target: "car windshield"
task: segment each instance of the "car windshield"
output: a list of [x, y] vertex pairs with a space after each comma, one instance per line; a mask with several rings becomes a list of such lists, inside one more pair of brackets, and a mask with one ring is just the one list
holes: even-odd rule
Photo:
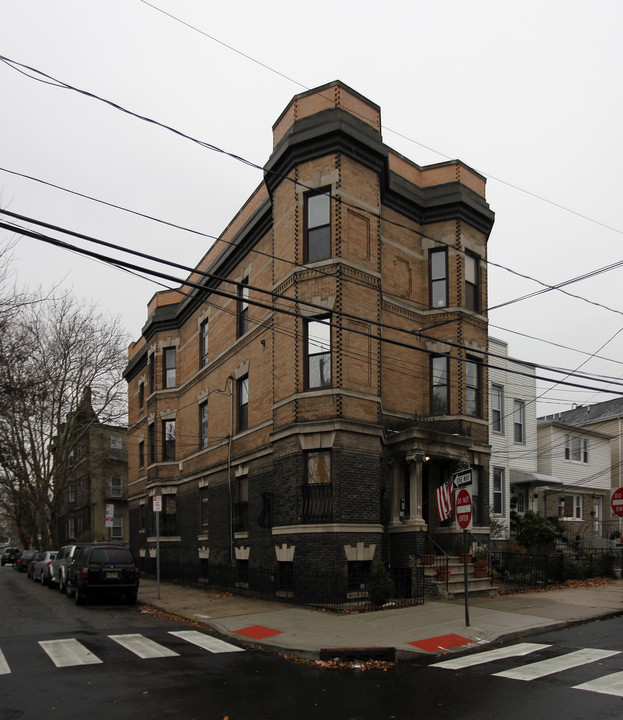
[[134, 561], [130, 551], [122, 548], [97, 548], [92, 551], [90, 559], [90, 564], [111, 565], [127, 565], [134, 564]]

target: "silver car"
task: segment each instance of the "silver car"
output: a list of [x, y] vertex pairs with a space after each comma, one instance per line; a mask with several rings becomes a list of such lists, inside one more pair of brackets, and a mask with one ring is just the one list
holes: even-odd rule
[[51, 576], [51, 572], [50, 568], [51, 564], [56, 557], [58, 551], [47, 551], [40, 554], [41, 556], [34, 565], [32, 573], [32, 580], [35, 582], [39, 581], [44, 585], [48, 585]]

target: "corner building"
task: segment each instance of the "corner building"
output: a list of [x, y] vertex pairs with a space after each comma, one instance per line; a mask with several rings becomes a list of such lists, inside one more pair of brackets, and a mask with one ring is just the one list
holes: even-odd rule
[[189, 572], [207, 577], [221, 566], [235, 567], [241, 580], [255, 567], [275, 567], [284, 579], [292, 569], [332, 571], [354, 578], [378, 559], [399, 568], [413, 567], [431, 538], [443, 546], [457, 533], [452, 521], [438, 522], [434, 491], [454, 472], [472, 466], [475, 528], [488, 524], [489, 464], [487, 387], [486, 244], [494, 219], [485, 198], [485, 179], [458, 160], [421, 167], [382, 143], [380, 107], [338, 81], [295, 96], [273, 126], [274, 148], [264, 168], [264, 179], [178, 291], [158, 292], [151, 300], [141, 338], [130, 347], [126, 376], [129, 386], [129, 490], [132, 545], [148, 570], [156, 549], [152, 495], [163, 497], [159, 521], [163, 576]]

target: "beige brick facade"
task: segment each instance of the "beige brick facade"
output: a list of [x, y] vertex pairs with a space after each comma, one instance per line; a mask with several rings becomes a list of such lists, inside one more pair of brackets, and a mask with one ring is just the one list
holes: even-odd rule
[[[154, 545], [151, 496], [168, 497], [164, 529], [170, 554], [191, 564], [239, 562], [262, 565], [284, 562], [345, 570], [355, 556], [412, 565], [427, 531], [439, 536], [451, 530], [437, 527], [433, 490], [451, 473], [464, 466], [475, 467], [479, 521], [487, 522], [488, 483], [486, 269], [486, 242], [494, 219], [484, 197], [485, 179], [458, 161], [421, 168], [382, 143], [380, 108], [338, 81], [296, 97], [274, 125], [275, 148], [265, 167], [264, 182], [201, 261], [181, 292], [157, 293], [149, 304], [144, 336], [131, 346], [126, 374], [129, 387], [129, 475], [132, 539], [138, 554], [147, 558]], [[441, 412], [433, 412], [431, 356], [446, 358], [448, 374], [435, 393], [448, 396]], [[431, 276], [431, 252], [440, 250], [441, 278]], [[316, 220], [308, 199], [320, 192], [323, 209]], [[202, 328], [208, 323], [208, 358], [202, 361]], [[175, 348], [175, 370], [164, 366], [167, 348]], [[475, 279], [466, 277], [466, 252], [477, 269]], [[433, 281], [443, 304], [431, 305]], [[248, 314], [248, 328], [240, 335], [241, 315]], [[326, 333], [322, 344], [312, 333]], [[241, 403], [248, 386], [248, 407]]]

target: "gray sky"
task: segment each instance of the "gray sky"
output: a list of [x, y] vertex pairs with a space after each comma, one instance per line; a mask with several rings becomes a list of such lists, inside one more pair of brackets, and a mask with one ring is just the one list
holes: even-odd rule
[[[497, 0], [356, 1], [230, 0], [226, 3], [184, 0], [106, 0], [30, 0], [17, 3], [1, 0], [0, 54], [263, 166], [272, 149], [272, 125], [294, 94], [338, 78], [381, 106], [384, 142], [421, 165], [458, 157], [487, 177], [487, 198], [497, 217], [488, 249], [489, 268], [489, 305], [493, 307], [544, 288], [535, 281], [552, 286], [621, 261], [623, 140], [621, 131], [623, 3], [618, 0], [548, 0], [516, 2]], [[0, 205], [5, 209], [192, 266], [202, 257], [210, 241], [8, 173], [19, 173], [211, 235], [219, 235], [262, 178], [262, 172], [72, 91], [35, 81], [0, 62]], [[490, 333], [507, 341], [513, 358], [619, 379], [623, 372], [623, 302], [623, 269], [617, 268], [563, 288], [579, 298], [552, 291], [490, 312]], [[62, 285], [118, 316], [135, 340], [146, 318], [146, 305], [158, 285], [24, 237], [14, 249], [16, 280], [23, 287]], [[539, 401], [539, 415], [616, 396], [558, 386]], [[0, 242], [12, 236], [0, 229]]]

